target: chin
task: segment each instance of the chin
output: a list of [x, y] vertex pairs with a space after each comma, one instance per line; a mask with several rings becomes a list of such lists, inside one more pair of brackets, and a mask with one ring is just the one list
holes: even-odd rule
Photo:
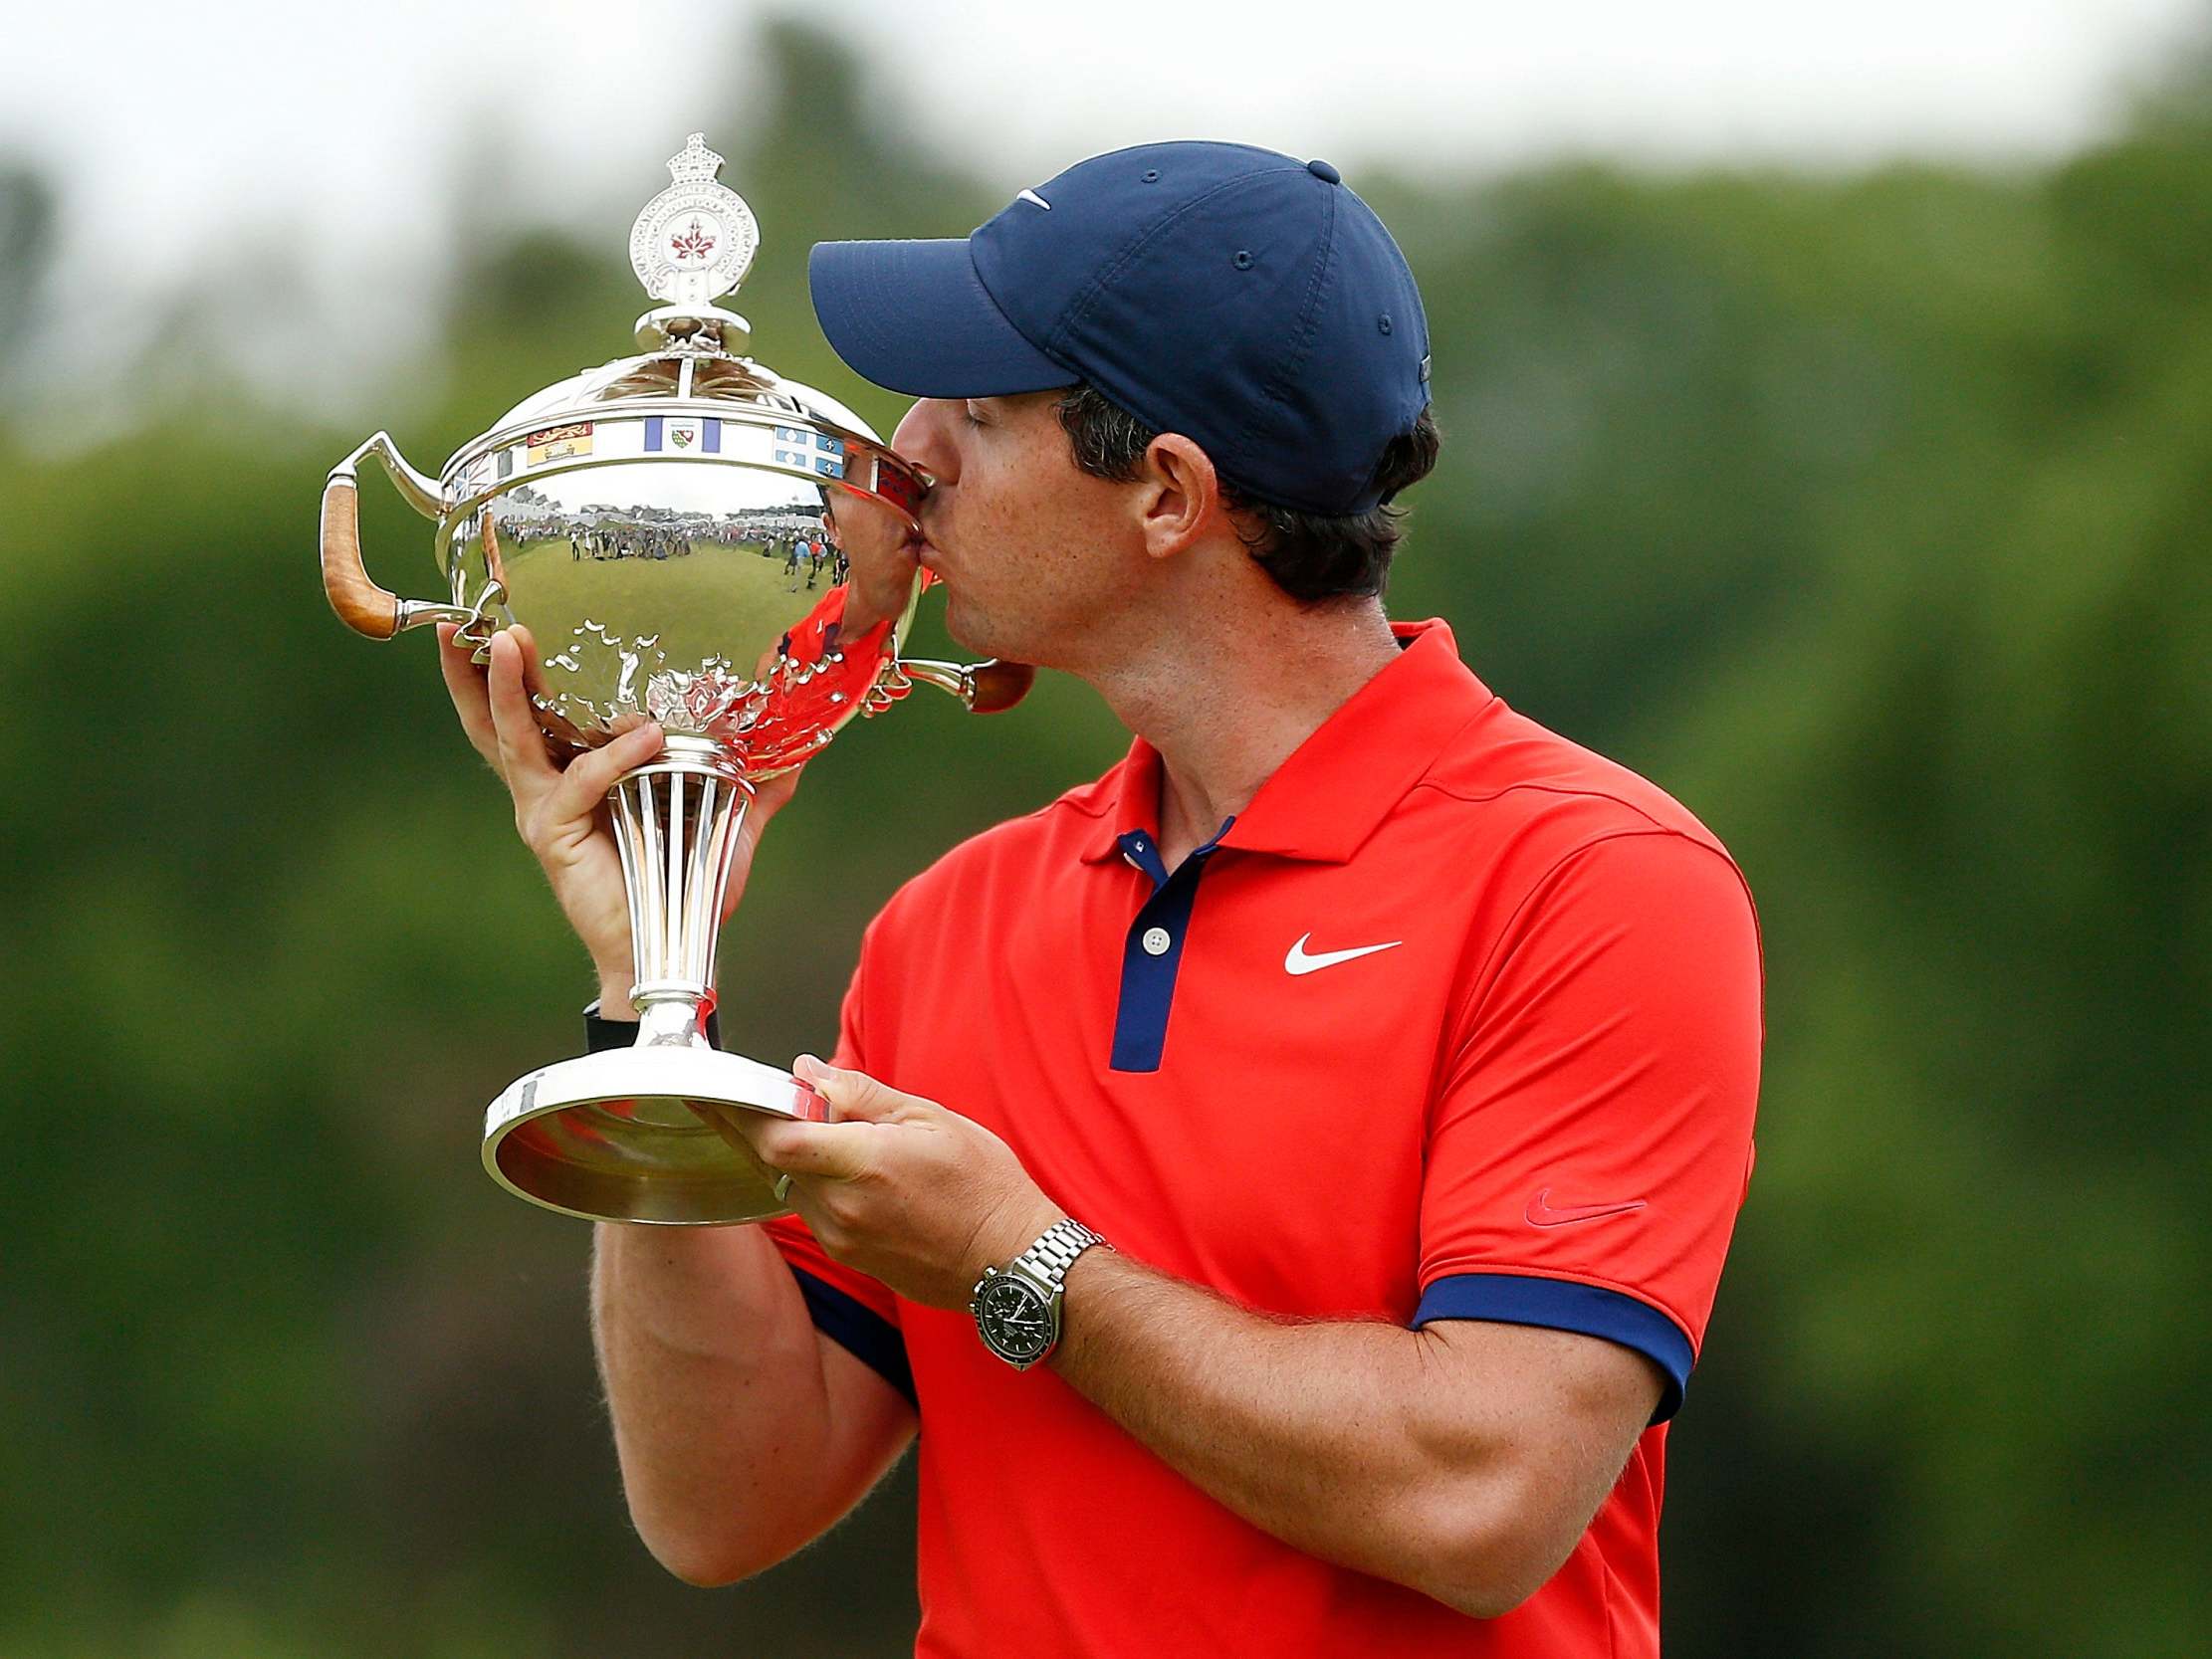
[[985, 612], [953, 591], [949, 591], [943, 616], [946, 633], [970, 658], [1028, 663], [1040, 667], [1056, 666], [1052, 659], [1060, 654], [1053, 651], [1048, 637], [1035, 627], [1009, 623], [1003, 618]]
[[979, 656], [1005, 655], [995, 644], [988, 618], [978, 616], [973, 607], [948, 591], [943, 621], [947, 634], [965, 651]]

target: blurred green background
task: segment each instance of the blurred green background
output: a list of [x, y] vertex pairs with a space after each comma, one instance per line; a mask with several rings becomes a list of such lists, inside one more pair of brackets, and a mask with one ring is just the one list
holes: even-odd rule
[[[2113, 140], [2062, 163], [2001, 171], [1900, 164], [1852, 175], [1553, 167], [1480, 182], [1356, 178], [1403, 242], [1429, 299], [1445, 450], [1393, 582], [1394, 614], [1447, 616], [1476, 672], [1523, 712], [1659, 780], [1728, 842], [1760, 901], [1770, 980], [1759, 1171], [1673, 1448], [1663, 1548], [1671, 1654], [2151, 1656], [2205, 1651], [2207, 1555], [2208, 1020], [2212, 943], [2212, 93], [2183, 73]], [[195, 407], [67, 458], [0, 406], [6, 775], [5, 1228], [0, 1234], [0, 1650], [8, 1658], [902, 1652], [914, 1620], [909, 1470], [812, 1551], [750, 1584], [707, 1593], [663, 1576], [629, 1531], [588, 1355], [584, 1229], [502, 1196], [477, 1167], [480, 1106], [523, 1068], [574, 1049], [589, 976], [487, 775], [455, 732], [424, 638], [377, 649], [342, 632], [317, 591], [311, 533], [322, 475], [368, 427], [310, 427], [225, 389], [178, 335], [165, 368], [208, 381]], [[859, 930], [878, 902], [943, 848], [1109, 765], [1125, 738], [1084, 687], [1051, 677], [1016, 715], [976, 723], [934, 700], [847, 732], [775, 827], [724, 949], [729, 1045], [769, 1058], [826, 1043]], [[818, 342], [797, 251], [821, 237], [958, 234], [1009, 191], [917, 153], [825, 38], [780, 27], [752, 78], [764, 90], [711, 131], [775, 244], [742, 297], [763, 357], [894, 424], [900, 401], [858, 386]], [[626, 222], [457, 246], [444, 374], [381, 419], [428, 468], [523, 393], [623, 350], [639, 298], [620, 254]], [[0, 354], [52, 245], [52, 181], [0, 162]], [[374, 481], [363, 493], [372, 570], [404, 590], [429, 591], [428, 528]], [[803, 132], [839, 132], [798, 173], [774, 159]]]

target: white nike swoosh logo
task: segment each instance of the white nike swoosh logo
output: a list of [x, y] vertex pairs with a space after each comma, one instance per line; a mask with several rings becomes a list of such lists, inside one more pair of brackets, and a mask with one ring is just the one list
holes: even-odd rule
[[1284, 960], [1285, 970], [1292, 975], [1302, 975], [1401, 945], [1402, 940], [1311, 954], [1305, 948], [1311, 936], [1309, 933], [1298, 939], [1290, 948]]
[[1032, 189], [1025, 188], [1018, 193], [1017, 200], [1024, 200], [1034, 203], [1047, 211], [1051, 211], [1051, 204], [1045, 200]]

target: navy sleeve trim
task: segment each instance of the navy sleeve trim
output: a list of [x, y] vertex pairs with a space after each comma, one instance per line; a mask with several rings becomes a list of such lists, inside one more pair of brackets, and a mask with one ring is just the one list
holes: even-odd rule
[[1650, 1305], [1619, 1291], [1575, 1282], [1512, 1274], [1463, 1274], [1438, 1279], [1426, 1292], [1411, 1324], [1416, 1329], [1440, 1319], [1472, 1319], [1557, 1329], [1606, 1339], [1646, 1354], [1664, 1372], [1665, 1388], [1651, 1423], [1666, 1422], [1679, 1409], [1693, 1361], [1690, 1340], [1672, 1320]]
[[903, 1337], [895, 1326], [851, 1295], [796, 1266], [790, 1267], [815, 1327], [884, 1378], [919, 1412], [919, 1402]]

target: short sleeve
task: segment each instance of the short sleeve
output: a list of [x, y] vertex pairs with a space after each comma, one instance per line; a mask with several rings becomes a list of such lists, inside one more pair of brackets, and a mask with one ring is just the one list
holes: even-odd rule
[[[877, 1280], [831, 1259], [796, 1215], [786, 1215], [763, 1224], [793, 1272], [815, 1327], [879, 1373], [912, 1404], [918, 1404], [895, 1294]], [[841, 1006], [839, 1039], [832, 1063], [841, 1068], [868, 1070], [863, 1039], [865, 947]]]
[[1430, 1120], [1421, 1216], [1421, 1300], [1414, 1324], [1454, 1317], [1553, 1327], [1606, 1338], [1648, 1354], [1668, 1379], [1655, 1422], [1676, 1410], [1705, 1329], [1731, 1232], [1748, 1183], [1763, 1032], [1763, 968], [1756, 914], [1741, 875], [1722, 851], [1668, 829], [1615, 834], [1569, 853], [1536, 885], [1490, 952]]

